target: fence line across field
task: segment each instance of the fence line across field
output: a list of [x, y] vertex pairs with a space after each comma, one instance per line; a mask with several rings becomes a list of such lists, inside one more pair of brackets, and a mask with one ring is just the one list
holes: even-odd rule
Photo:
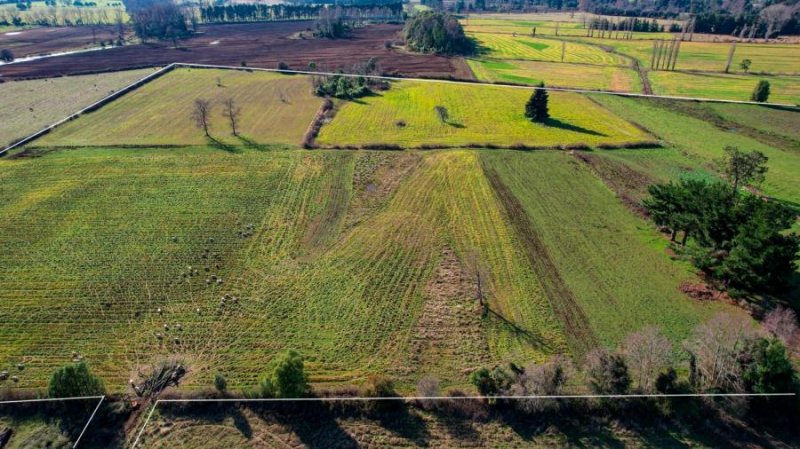
[[164, 403], [229, 403], [252, 402], [270, 403], [335, 402], [379, 402], [400, 401], [404, 402], [417, 401], [462, 400], [485, 400], [489, 399], [512, 400], [541, 399], [626, 399], [649, 398], [686, 398], [711, 397], [795, 397], [796, 393], [789, 392], [785, 393], [685, 393], [663, 394], [612, 394], [604, 395], [600, 394], [578, 395], [509, 395], [487, 396], [423, 396], [367, 397], [323, 397], [301, 398], [207, 398], [185, 399], [159, 399], [154, 402], [130, 449], [136, 448], [145, 429], [159, 404]]
[[507, 88], [531, 90], [540, 89], [557, 92], [568, 92], [586, 94], [600, 94], [642, 98], [656, 98], [676, 100], [753, 105], [799, 108], [796, 104], [760, 102], [694, 97], [659, 95], [600, 90], [557, 87], [548, 87], [528, 86], [513, 84], [463, 81], [431, 78], [406, 77], [375, 75], [364, 75], [348, 73], [290, 70], [194, 63], [172, 63], [140, 79], [83, 108], [52, 124], [0, 150], [0, 158], [12, 150], [27, 144], [67, 122], [77, 118], [82, 114], [98, 109], [107, 103], [130, 92], [178, 67], [206, 69], [217, 69], [247, 71], [251, 72], [255, 71], [304, 75], [358, 77], [372, 79], [398, 81], [412, 81], [475, 86], [492, 86]]

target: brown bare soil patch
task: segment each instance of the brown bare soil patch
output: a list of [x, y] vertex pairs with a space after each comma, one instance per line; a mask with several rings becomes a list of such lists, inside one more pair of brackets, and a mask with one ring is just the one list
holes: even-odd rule
[[476, 298], [475, 281], [467, 272], [452, 249], [444, 248], [438, 265], [425, 287], [426, 301], [412, 341], [411, 357], [413, 369], [421, 374], [436, 374], [442, 382], [464, 382], [467, 373], [478, 367], [486, 365], [490, 360], [488, 344], [481, 327], [481, 308]]
[[568, 342], [573, 353], [580, 356], [600, 345], [593, 331], [585, 314], [552, 260], [545, 245], [539, 237], [533, 224], [519, 201], [502, 181], [496, 171], [482, 163], [483, 170], [493, 189], [502, 203], [506, 213], [520, 240], [525, 253], [535, 274], [542, 284], [555, 315], [559, 318], [568, 338]]
[[375, 56], [385, 73], [409, 76], [472, 78], [471, 72], [462, 58], [406, 53], [384, 47], [386, 41], [397, 39], [402, 26], [389, 24], [373, 25], [356, 30], [347, 39], [298, 39], [291, 36], [312, 26], [310, 21], [300, 21], [202, 26], [198, 34], [181, 42], [178, 49], [172, 48], [171, 41], [119, 47], [102, 51], [61, 56], [0, 67], [0, 74], [6, 79], [58, 76], [72, 74], [130, 69], [134, 67], [161, 66], [176, 62], [239, 66], [244, 61], [249, 67], [276, 68], [279, 62], [284, 62], [292, 69], [304, 71], [313, 60], [319, 70], [350, 69], [354, 64]]
[[114, 26], [95, 26], [93, 38], [92, 27], [83, 26], [81, 27], [46, 27], [18, 30], [11, 32], [0, 32], [0, 49], [11, 49], [14, 55], [18, 58], [100, 46], [100, 42], [106, 42], [110, 40], [116, 41], [118, 36]]

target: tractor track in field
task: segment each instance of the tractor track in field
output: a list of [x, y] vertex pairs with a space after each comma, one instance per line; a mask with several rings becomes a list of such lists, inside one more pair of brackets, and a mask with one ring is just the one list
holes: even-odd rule
[[498, 173], [481, 159], [481, 167], [491, 186], [498, 197], [513, 227], [521, 241], [526, 256], [534, 273], [541, 282], [553, 311], [564, 327], [569, 345], [573, 353], [582, 356], [600, 344], [592, 329], [587, 317], [578, 303], [574, 293], [569, 289], [548, 252], [544, 243], [539, 237], [533, 224], [528, 217], [522, 205], [506, 185], [502, 181]]

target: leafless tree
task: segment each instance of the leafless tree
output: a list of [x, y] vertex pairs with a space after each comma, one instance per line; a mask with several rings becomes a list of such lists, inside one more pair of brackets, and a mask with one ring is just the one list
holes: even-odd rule
[[238, 107], [233, 99], [229, 97], [224, 103], [224, 107], [223, 114], [229, 121], [233, 135], [238, 137], [238, 130], [239, 118], [241, 114], [241, 108]]
[[[519, 375], [511, 388], [510, 394], [520, 396], [552, 396], [559, 395], [567, 381], [572, 370], [572, 365], [568, 358], [561, 356], [556, 356], [546, 363], [542, 364], [531, 364], [526, 367], [523, 373]], [[537, 397], [516, 400], [516, 407], [528, 413], [540, 412], [545, 410], [558, 408], [559, 400]]]
[[672, 345], [656, 326], [648, 326], [640, 331], [630, 334], [624, 343], [623, 352], [626, 362], [632, 373], [639, 389], [645, 392], [652, 392], [655, 388], [655, 382], [661, 371], [669, 366], [672, 350]]
[[196, 99], [194, 105], [194, 109], [192, 113], [192, 117], [197, 127], [203, 130], [206, 137], [210, 137], [209, 131], [210, 127], [210, 119], [211, 103], [209, 100], [201, 99]]
[[780, 30], [791, 18], [795, 9], [785, 4], [774, 4], [763, 9], [760, 14], [760, 17], [766, 25], [766, 29], [764, 37], [765, 40], [770, 38], [774, 32], [780, 31]]
[[800, 337], [800, 333], [798, 329], [797, 316], [793, 310], [779, 306], [765, 315], [763, 322], [764, 329], [772, 334], [779, 339], [788, 347], [793, 347], [797, 338]]
[[757, 337], [757, 333], [750, 319], [744, 316], [736, 314], [721, 313], [696, 327], [692, 336], [685, 344], [686, 350], [690, 352], [695, 361], [695, 365], [697, 381], [701, 389], [705, 390], [716, 389], [737, 392], [744, 388], [741, 369], [739, 361], [753, 339]]
[[[440, 384], [438, 379], [434, 376], [428, 375], [419, 380], [417, 384], [417, 395], [421, 397], [436, 397], [440, 396]], [[433, 407], [435, 401], [429, 400], [421, 400], [423, 407], [429, 409]]]

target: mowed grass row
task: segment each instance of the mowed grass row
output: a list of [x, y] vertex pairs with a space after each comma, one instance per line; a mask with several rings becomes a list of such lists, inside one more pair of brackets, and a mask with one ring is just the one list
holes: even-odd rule
[[571, 64], [533, 61], [485, 60], [468, 59], [467, 62], [475, 75], [480, 81], [514, 83], [535, 85], [542, 82], [551, 87], [558, 87], [603, 90], [640, 93], [642, 91], [640, 79], [635, 71], [628, 68], [613, 66], [602, 66], [583, 64]]
[[232, 137], [230, 125], [223, 113], [225, 100], [232, 99], [241, 110], [240, 133], [243, 138], [261, 143], [298, 145], [323, 100], [311, 94], [309, 77], [283, 75], [272, 73], [228, 70], [190, 69], [181, 68], [174, 71], [95, 111], [64, 125], [35, 143], [40, 146], [91, 146], [124, 145], [129, 146], [206, 144], [207, 140], [192, 119], [195, 99], [211, 100], [211, 136], [217, 140], [233, 144], [241, 144], [243, 140]]
[[[660, 103], [654, 100], [625, 98], [607, 95], [593, 95], [593, 98], [615, 112], [643, 126], [664, 141], [688, 156], [696, 166], [714, 168], [714, 162], [723, 156], [724, 146], [735, 146], [744, 151], [761, 150], [769, 159], [767, 165], [769, 170], [766, 180], [762, 187], [766, 194], [796, 204], [800, 204], [800, 154], [779, 149], [761, 142], [753, 138], [739, 134], [734, 131], [721, 129], [706, 121], [670, 110], [670, 102]], [[762, 106], [751, 106], [749, 114], [759, 114]]]
[[[588, 38], [586, 26], [583, 22], [576, 22], [549, 20], [490, 19], [478, 19], [470, 18], [460, 20], [466, 32], [475, 33], [517, 34], [523, 36], [532, 36], [534, 26], [538, 36], [556, 37], [556, 30], [557, 36], [584, 37]], [[633, 39], [671, 39], [674, 34], [667, 32], [651, 33], [633, 32]], [[611, 36], [622, 36], [622, 30], [618, 33], [614, 32]], [[595, 36], [599, 36], [601, 32], [595, 31]], [[620, 18], [612, 18], [612, 21], [618, 21]]]
[[101, 74], [9, 82], [0, 84], [0, 96], [3, 100], [3, 105], [0, 109], [0, 147], [4, 147], [16, 140], [27, 136], [112, 93], [117, 90], [134, 82], [153, 72], [153, 68]]
[[752, 92], [760, 80], [767, 80], [770, 84], [770, 95], [768, 101], [772, 103], [795, 104], [800, 104], [800, 76], [749, 75], [739, 74], [674, 72], [670, 71], [651, 71], [648, 75], [654, 94], [659, 95], [692, 97], [722, 99], [742, 101], [750, 101]]
[[521, 35], [515, 36], [502, 34], [468, 33], [468, 35], [477, 41], [481, 55], [489, 58], [502, 59], [515, 59], [560, 62], [594, 64], [599, 65], [628, 65], [628, 60], [623, 56], [604, 51], [601, 47], [577, 42], [567, 42], [564, 50], [565, 54], [563, 62], [561, 58], [563, 41], [554, 39], [535, 38]]
[[[566, 351], [565, 336], [553, 316], [538, 280], [527, 269], [515, 235], [484, 178], [474, 151], [431, 153], [398, 186], [395, 194], [375, 206], [358, 224], [343, 231], [351, 200], [359, 194], [351, 185], [355, 160], [352, 152], [263, 152], [247, 150], [234, 154], [195, 146], [190, 149], [90, 149], [51, 153], [37, 159], [0, 159], [0, 232], [9, 237], [0, 242], [1, 281], [0, 310], [4, 324], [0, 329], [0, 368], [12, 370], [21, 361], [20, 388], [44, 388], [51, 371], [73, 359], [73, 351], [86, 359], [112, 390], [122, 392], [135, 369], [168, 357], [181, 358], [192, 368], [186, 386], [208, 386], [215, 371], [226, 375], [232, 388], [253, 387], [264, 373], [266, 360], [289, 346], [305, 354], [314, 382], [357, 382], [372, 373], [390, 373], [410, 385], [427, 372], [443, 372], [447, 381], [463, 384], [474, 356], [457, 350], [429, 366], [419, 366], [411, 345], [420, 336], [419, 322], [428, 294], [426, 287], [445, 247], [454, 250], [462, 264], [478, 259], [488, 274], [485, 280], [487, 300], [505, 318], [486, 317], [474, 331], [487, 341], [488, 360], [523, 362]], [[323, 238], [306, 238], [321, 225]], [[405, 157], [403, 153], [388, 153], [387, 158]], [[475, 301], [471, 287], [464, 299]]]
[[[402, 81], [393, 83], [391, 89], [357, 101], [341, 102], [333, 120], [322, 127], [317, 142], [324, 146], [356, 146], [368, 144], [391, 144], [409, 147], [425, 145], [455, 146], [488, 144], [507, 146], [518, 144], [543, 147], [576, 144], [594, 145], [601, 144], [620, 145], [626, 142], [649, 140], [649, 135], [578, 94], [557, 92], [550, 92], [550, 112], [552, 120], [545, 125], [533, 123], [524, 116], [524, 106], [533, 90], [507, 88], [491, 86]], [[444, 106], [448, 112], [448, 122], [441, 121], [435, 110], [435, 106]]]
[[586, 165], [570, 155], [562, 152], [513, 153], [505, 151], [483, 151], [480, 156], [500, 177], [521, 203], [536, 232], [546, 247], [548, 253], [537, 256], [551, 258], [565, 284], [573, 293], [600, 342], [611, 349], [621, 343], [628, 334], [649, 325], [659, 326], [675, 343], [685, 338], [695, 325], [719, 311], [730, 308], [718, 303], [702, 303], [689, 299], [677, 289], [683, 281], [697, 281], [689, 266], [682, 262], [670, 261], [665, 252], [666, 241], [647, 222], [632, 215]]

